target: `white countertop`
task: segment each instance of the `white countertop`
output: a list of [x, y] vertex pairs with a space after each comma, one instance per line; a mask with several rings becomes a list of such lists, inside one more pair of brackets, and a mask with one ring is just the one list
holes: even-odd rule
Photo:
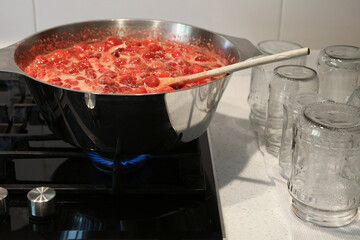
[[276, 189], [274, 184], [268, 176], [266, 170], [263, 154], [259, 150], [256, 136], [251, 127], [249, 116], [250, 110], [247, 102], [250, 80], [250, 70], [245, 70], [240, 72], [234, 73], [218, 106], [217, 111], [210, 125], [210, 132], [213, 155], [225, 229], [226, 238], [230, 240], [235, 239], [288, 239], [289, 231], [283, 219], [280, 209], [276, 200]]
[[[277, 166], [277, 159], [266, 157], [261, 150], [263, 146], [259, 147], [258, 138], [252, 129], [249, 119], [250, 108], [247, 102], [250, 82], [250, 68], [233, 74], [231, 79], [219, 104], [215, 115], [209, 127], [216, 175], [219, 192], [225, 230], [226, 239], [232, 240], [247, 239], [295, 239], [290, 222], [300, 225], [298, 231], [308, 231], [306, 224], [299, 223], [295, 216], [291, 216], [290, 206], [281, 206], [280, 195], [275, 182], [269, 176], [270, 166]], [[307, 65], [315, 69], [315, 62], [319, 51], [314, 50], [308, 57]], [[356, 232], [350, 231], [351, 239], [360, 239], [360, 232]], [[309, 226], [310, 231], [319, 229]], [[285, 190], [281, 195], [287, 197]], [[339, 237], [332, 233], [330, 237]], [[343, 239], [341, 233], [339, 239]], [[316, 232], [312, 237], [316, 236]]]

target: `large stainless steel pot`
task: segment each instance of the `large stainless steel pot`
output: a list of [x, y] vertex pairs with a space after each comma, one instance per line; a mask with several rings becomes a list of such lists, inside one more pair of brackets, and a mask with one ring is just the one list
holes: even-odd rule
[[33, 59], [38, 54], [46, 53], [55, 49], [67, 47], [79, 42], [89, 42], [111, 35], [129, 35], [138, 36], [142, 34], [184, 42], [199, 41], [205, 45], [210, 43], [215, 50], [237, 62], [259, 54], [255, 47], [247, 40], [229, 37], [218, 34], [192, 26], [173, 22], [154, 20], [113, 19], [70, 24], [54, 28], [37, 33], [15, 44], [0, 50], [0, 72], [9, 72], [23, 75], [28, 87], [49, 127], [53, 133], [63, 140], [83, 149], [107, 152], [138, 153], [152, 152], [170, 148], [179, 143], [190, 141], [197, 138], [207, 129], [231, 75], [227, 76], [197, 87], [172, 92], [151, 94], [130, 95], [114, 94], [101, 94], [78, 91], [47, 84], [24, 73], [24, 69]]

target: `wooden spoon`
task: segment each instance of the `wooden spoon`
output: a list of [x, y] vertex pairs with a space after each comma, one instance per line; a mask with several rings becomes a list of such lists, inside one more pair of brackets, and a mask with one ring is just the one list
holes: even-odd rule
[[159, 78], [160, 84], [158, 87], [181, 85], [192, 82], [196, 80], [227, 74], [237, 71], [269, 63], [284, 60], [306, 55], [310, 54], [310, 48], [302, 48], [300, 49], [292, 50], [272, 55], [256, 58], [229, 65], [207, 71], [190, 75], [183, 76], [179, 77]]

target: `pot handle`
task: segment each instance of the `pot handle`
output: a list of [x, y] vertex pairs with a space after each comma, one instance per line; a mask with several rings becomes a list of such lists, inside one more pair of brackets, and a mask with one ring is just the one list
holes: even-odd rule
[[232, 36], [221, 34], [222, 35], [233, 43], [238, 49], [241, 52], [240, 61], [243, 61], [249, 58], [257, 56], [262, 54], [249, 40]]
[[18, 67], [14, 60], [14, 55], [17, 44], [14, 44], [0, 49], [0, 73], [6, 72], [11, 73], [24, 74], [22, 70]]

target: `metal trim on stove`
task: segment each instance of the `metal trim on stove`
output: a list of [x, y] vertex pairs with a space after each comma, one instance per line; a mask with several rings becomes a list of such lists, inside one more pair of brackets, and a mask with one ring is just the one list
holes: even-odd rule
[[216, 173], [214, 160], [213, 156], [214, 156], [212, 148], [211, 137], [211, 133], [210, 128], [208, 128], [207, 133], [207, 138], [209, 147], [209, 151], [211, 162], [213, 176], [214, 182], [214, 192], [216, 195], [218, 209], [220, 220], [221, 227], [223, 239], [226, 239], [226, 235], [223, 217], [221, 201], [219, 193], [219, 188], [217, 182], [217, 178]]

